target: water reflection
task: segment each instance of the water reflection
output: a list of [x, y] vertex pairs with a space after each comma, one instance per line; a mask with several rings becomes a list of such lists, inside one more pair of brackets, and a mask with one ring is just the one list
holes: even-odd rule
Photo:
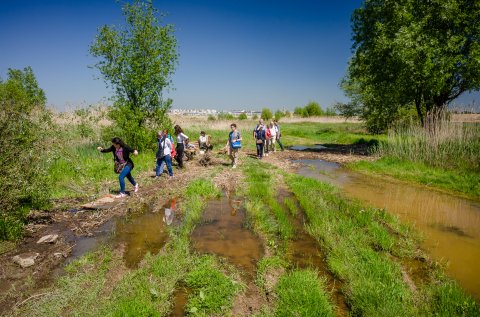
[[373, 206], [386, 209], [390, 212], [398, 215], [400, 219], [414, 225], [424, 235], [425, 239], [423, 246], [436, 261], [448, 262], [447, 273], [458, 281], [468, 291], [480, 299], [480, 235], [480, 204], [476, 202], [466, 199], [418, 186], [381, 178], [371, 177], [342, 168], [338, 164], [319, 160], [302, 160], [297, 162], [308, 164], [299, 170], [299, 174], [331, 183], [339, 187], [350, 197], [362, 200]]

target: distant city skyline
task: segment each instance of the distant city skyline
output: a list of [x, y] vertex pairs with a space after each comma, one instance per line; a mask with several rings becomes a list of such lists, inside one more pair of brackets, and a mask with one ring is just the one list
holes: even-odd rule
[[[351, 54], [351, 32], [350, 17], [353, 10], [361, 5], [361, 0], [342, 1], [274, 0], [255, 1], [251, 0], [235, 1], [214, 0], [196, 1], [164, 0], [153, 3], [162, 12], [168, 13], [164, 22], [174, 24], [180, 55], [178, 68], [172, 79], [173, 89], [164, 92], [164, 96], [173, 99], [173, 108], [194, 108], [224, 110], [242, 109], [257, 110], [266, 107], [275, 110], [284, 108], [291, 111], [298, 106], [303, 106], [310, 101], [317, 101], [324, 109], [336, 102], [348, 102], [338, 84], [345, 74]], [[62, 0], [25, 1], [3, 0], [0, 15], [0, 38], [2, 45], [0, 52], [0, 77], [5, 78], [8, 68], [22, 69], [27, 66], [31, 66], [48, 100], [48, 104], [59, 110], [72, 109], [108, 101], [112, 91], [107, 89], [103, 80], [95, 80], [99, 75], [96, 70], [88, 67], [96, 63], [96, 59], [89, 55], [88, 49], [101, 25], [124, 24], [119, 3], [113, 0], [98, 1], [86, 0], [73, 2]], [[467, 104], [476, 99], [480, 104], [480, 93], [462, 95], [455, 103]]]

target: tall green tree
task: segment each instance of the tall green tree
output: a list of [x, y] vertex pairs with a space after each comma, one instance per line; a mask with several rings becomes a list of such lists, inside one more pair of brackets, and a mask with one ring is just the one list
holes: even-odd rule
[[414, 108], [420, 121], [424, 125], [426, 118], [444, 109], [447, 104], [465, 92], [480, 90], [480, 2], [475, 0], [365, 0], [361, 7], [355, 10], [352, 17], [353, 44], [353, 56], [350, 61], [348, 72], [341, 85], [352, 101], [349, 110], [360, 114], [371, 130], [381, 131], [398, 118], [399, 114], [406, 108]]
[[15, 239], [21, 235], [25, 215], [31, 207], [36, 208], [43, 208], [48, 202], [49, 196], [48, 163], [50, 159], [49, 152], [51, 148], [50, 128], [52, 125], [50, 112], [46, 110], [45, 105], [46, 100], [44, 92], [39, 86], [31, 68], [27, 67], [23, 70], [9, 69], [6, 81], [0, 81], [0, 164], [3, 173], [0, 173], [0, 239]]
[[126, 138], [128, 142], [134, 146], [142, 148], [147, 147], [153, 138], [154, 134], [153, 130], [163, 127], [169, 127], [171, 123], [166, 114], [172, 103], [171, 99], [165, 100], [162, 95], [171, 84], [171, 77], [175, 70], [178, 61], [177, 44], [174, 34], [174, 28], [172, 24], [161, 25], [163, 15], [154, 7], [152, 1], [142, 1], [136, 0], [132, 3], [125, 3], [122, 8], [126, 23], [123, 27], [107, 26], [102, 26], [90, 48], [90, 53], [95, 57], [99, 57], [100, 61], [94, 65], [103, 76], [108, 85], [115, 90], [114, 106], [110, 116], [116, 124], [113, 132]]

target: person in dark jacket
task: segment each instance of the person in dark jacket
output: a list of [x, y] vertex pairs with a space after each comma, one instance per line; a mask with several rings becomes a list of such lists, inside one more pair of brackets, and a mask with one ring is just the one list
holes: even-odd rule
[[127, 145], [118, 137], [114, 137], [112, 140], [112, 144], [111, 147], [105, 149], [101, 147], [96, 148], [102, 153], [113, 152], [113, 155], [116, 166], [119, 166], [119, 177], [120, 191], [116, 198], [122, 198], [126, 196], [125, 189], [125, 176], [134, 187], [134, 192], [137, 192], [139, 187], [137, 183], [131, 174], [134, 167], [134, 164], [129, 154], [138, 155], [138, 151], [131, 148]]

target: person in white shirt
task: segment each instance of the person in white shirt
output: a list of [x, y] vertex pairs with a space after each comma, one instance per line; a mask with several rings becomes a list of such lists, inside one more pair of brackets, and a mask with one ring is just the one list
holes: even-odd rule
[[272, 152], [276, 152], [276, 148], [275, 143], [276, 145], [276, 139], [277, 133], [273, 121], [271, 121], [268, 128], [270, 137], [269, 140], [269, 151]]
[[177, 142], [176, 153], [177, 151], [176, 159], [179, 168], [183, 168], [183, 158], [185, 146], [186, 143], [188, 143], [188, 136], [184, 134], [182, 129], [179, 125], [175, 125], [174, 130], [174, 134], [175, 134], [177, 138]]
[[208, 151], [213, 149], [213, 145], [210, 143], [212, 138], [203, 131], [201, 131], [200, 134], [198, 141], [199, 149], [202, 150]]
[[166, 163], [168, 172], [170, 177], [173, 177], [172, 163], [171, 158], [171, 153], [173, 146], [170, 140], [167, 135], [159, 131], [157, 135], [158, 141], [158, 149], [156, 155], [157, 162], [156, 163], [156, 178], [159, 178], [163, 173], [164, 166]]

